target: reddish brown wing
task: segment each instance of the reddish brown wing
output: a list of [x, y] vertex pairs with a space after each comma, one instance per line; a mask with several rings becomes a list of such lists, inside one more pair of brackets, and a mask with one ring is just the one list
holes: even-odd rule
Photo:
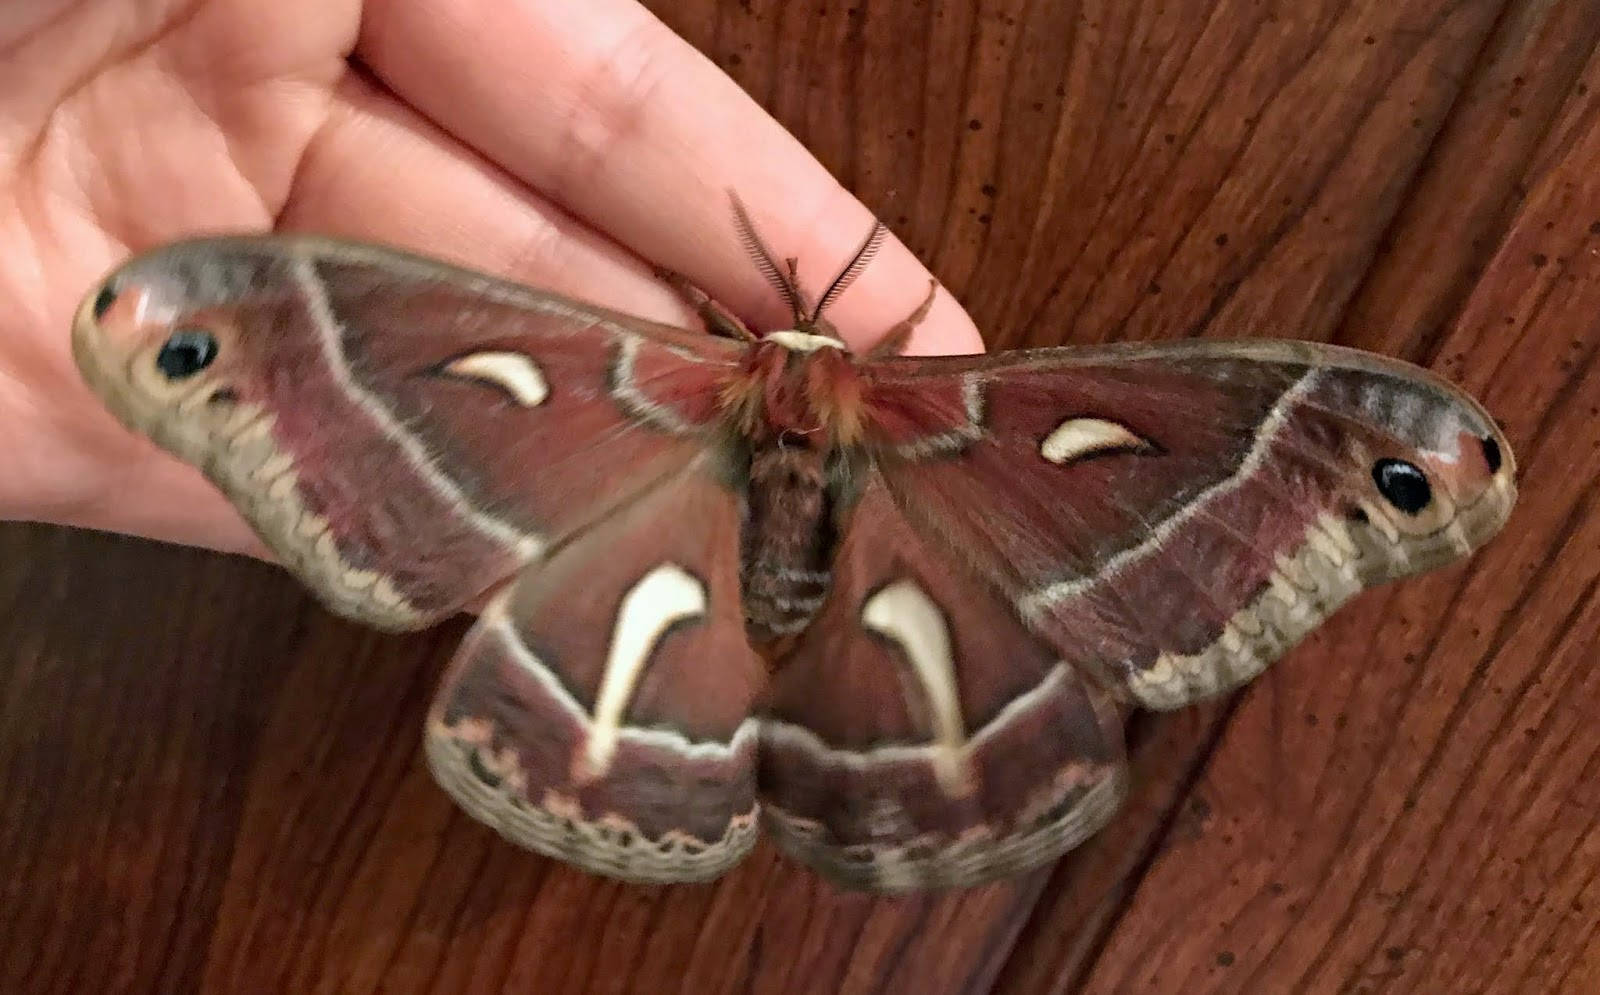
[[762, 729], [760, 777], [768, 824], [783, 847], [847, 886], [884, 890], [965, 885], [1029, 868], [1066, 850], [1100, 827], [1121, 802], [1125, 778], [1120, 722], [1105, 693], [1093, 687], [1051, 645], [1025, 628], [996, 591], [911, 525], [875, 474], [841, 518], [847, 523], [835, 558], [833, 583], [824, 603], [779, 670]]
[[435, 776], [466, 809], [514, 842], [600, 873], [640, 881], [693, 880], [717, 875], [745, 854], [757, 834], [754, 764], [757, 742], [750, 706], [766, 680], [764, 667], [745, 640], [737, 564], [739, 513], [734, 494], [709, 468], [697, 465], [571, 542], [525, 574], [490, 606], [465, 641], [444, 680], [427, 727], [427, 753]]
[[[73, 344], [83, 373], [125, 421], [199, 466], [234, 500], [271, 548], [337, 611], [388, 627], [418, 627], [454, 611], [549, 547], [680, 471], [707, 446], [718, 382], [737, 355], [731, 343], [574, 303], [511, 283], [386, 249], [313, 238], [266, 237], [195, 240], [141, 255], [112, 274], [79, 314]], [[171, 333], [185, 328], [209, 336], [215, 355], [204, 369], [174, 380], [157, 372]]]
[[857, 503], [840, 487], [842, 535], [830, 597], [779, 672], [760, 766], [769, 819], [787, 848], [847, 883], [882, 889], [970, 883], [1032, 866], [1072, 845], [1108, 819], [1120, 796], [1123, 766], [1107, 692], [1148, 707], [1175, 707], [1247, 681], [1361, 588], [1454, 559], [1487, 540], [1502, 525], [1514, 498], [1513, 470], [1503, 437], [1468, 397], [1415, 368], [1341, 350], [1288, 343], [1235, 343], [1047, 351], [986, 357], [868, 363], [862, 369], [870, 467], [841, 480], [867, 480]]
[[115, 272], [79, 313], [73, 344], [84, 375], [124, 420], [199, 466], [234, 500], [275, 552], [335, 610], [384, 626], [417, 626], [449, 613], [515, 574], [467, 638], [440, 690], [426, 739], [435, 775], [469, 812], [517, 842], [601, 872], [640, 880], [670, 880], [713, 875], [743, 855], [755, 833], [753, 697], [765, 675], [745, 641], [738, 594], [739, 502], [724, 443], [713, 425], [718, 385], [738, 354], [731, 343], [608, 313], [477, 274], [378, 248], [312, 239], [251, 238], [193, 241], [144, 255]]
[[1470, 397], [1417, 367], [1331, 346], [1266, 341], [1051, 350], [974, 358], [869, 364], [867, 404], [877, 461], [889, 490], [917, 533], [1000, 592], [1005, 608], [1080, 670], [1146, 707], [1171, 708], [1232, 688], [1254, 676], [1361, 589], [1465, 556], [1500, 529], [1515, 499], [1514, 469], [1506, 440]]

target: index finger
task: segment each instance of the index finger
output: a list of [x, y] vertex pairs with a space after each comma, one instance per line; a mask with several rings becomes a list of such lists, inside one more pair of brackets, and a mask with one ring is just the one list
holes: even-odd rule
[[[538, 0], [514, 5], [498, 0], [375, 0], [367, 5], [356, 54], [395, 92], [521, 181], [656, 264], [679, 271], [762, 330], [790, 323], [780, 300], [745, 254], [733, 227], [728, 194], [736, 191], [776, 256], [798, 258], [802, 280], [814, 294], [845, 263], [874, 222], [873, 215], [727, 76], [633, 0]], [[856, 348], [870, 343], [913, 310], [926, 294], [930, 273], [892, 234], [871, 264], [828, 316]], [[977, 329], [953, 297], [942, 288], [908, 348], [920, 354], [968, 353], [983, 349]]]

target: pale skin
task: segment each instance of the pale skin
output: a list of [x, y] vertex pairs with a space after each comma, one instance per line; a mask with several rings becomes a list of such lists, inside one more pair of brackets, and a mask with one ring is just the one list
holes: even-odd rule
[[[231, 551], [261, 551], [240, 517], [195, 471], [120, 427], [82, 384], [68, 352], [70, 318], [84, 292], [128, 253], [188, 235], [226, 231], [317, 231], [409, 247], [641, 316], [696, 326], [694, 308], [654, 276], [656, 266], [681, 273], [759, 331], [788, 325], [784, 303], [745, 257], [732, 227], [727, 191], [738, 191], [768, 244], [800, 260], [800, 277], [816, 289], [857, 249], [873, 217], [794, 139], [716, 67], [632, 0], [141, 0], [33, 0], [0, 6], [0, 326], [0, 516], [94, 527]], [[923, 301], [931, 275], [893, 236], [828, 317], [852, 348], [864, 350]], [[953, 298], [941, 289], [908, 341], [910, 354], [964, 353], [982, 349], [978, 332]]]

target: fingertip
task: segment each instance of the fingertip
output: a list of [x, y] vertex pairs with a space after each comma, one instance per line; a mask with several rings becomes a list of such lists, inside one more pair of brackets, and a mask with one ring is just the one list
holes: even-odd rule
[[[796, 257], [805, 286], [815, 294], [847, 264], [873, 222], [872, 213], [722, 70], [632, 0], [593, 0], [585, 4], [496, 5], [489, 0], [403, 1], [386, 9], [395, 22], [382, 37], [369, 38], [363, 53], [387, 85], [489, 161], [642, 259], [678, 272], [761, 331], [780, 327], [791, 315], [741, 244], [727, 194], [736, 193], [777, 261]], [[851, 288], [828, 309], [828, 318], [854, 348], [868, 347], [913, 312], [926, 293], [930, 273], [906, 246], [891, 236]], [[979, 332], [951, 295], [944, 291], [909, 341], [908, 351], [917, 354], [981, 352]]]
[[[859, 351], [869, 348], [914, 313], [927, 297], [930, 272], [909, 248], [891, 235], [858, 279], [830, 310], [829, 319], [852, 348]], [[985, 350], [978, 328], [949, 289], [940, 283], [927, 312], [914, 328], [903, 354], [931, 356], [979, 353]], [[852, 198], [848, 202], [850, 211], [866, 211]], [[836, 266], [839, 262], [819, 260], [814, 266]]]

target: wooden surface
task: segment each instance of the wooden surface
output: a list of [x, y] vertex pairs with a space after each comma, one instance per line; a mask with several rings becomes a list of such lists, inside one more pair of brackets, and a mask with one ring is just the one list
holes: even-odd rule
[[419, 766], [417, 734], [431, 687], [462, 626], [406, 638], [384, 638], [329, 618], [273, 568], [184, 550], [39, 526], [0, 526], [0, 992], [1018, 992], [1600, 992], [1600, 596], [1600, 5], [1589, 1], [1372, 0], [1368, 2], [907, 0], [662, 0], [661, 16], [739, 80], [892, 225], [963, 299], [994, 346], [1206, 335], [1276, 335], [1343, 342], [1430, 364], [1473, 389], [1506, 424], [1521, 463], [1522, 501], [1506, 532], [1470, 564], [1364, 595], [1243, 695], [1186, 713], [1133, 720], [1137, 793], [1110, 828], [1052, 870], [963, 894], [883, 900], [837, 893], [766, 849], [716, 885], [649, 889], [603, 882], [511, 849], [455, 811]]

